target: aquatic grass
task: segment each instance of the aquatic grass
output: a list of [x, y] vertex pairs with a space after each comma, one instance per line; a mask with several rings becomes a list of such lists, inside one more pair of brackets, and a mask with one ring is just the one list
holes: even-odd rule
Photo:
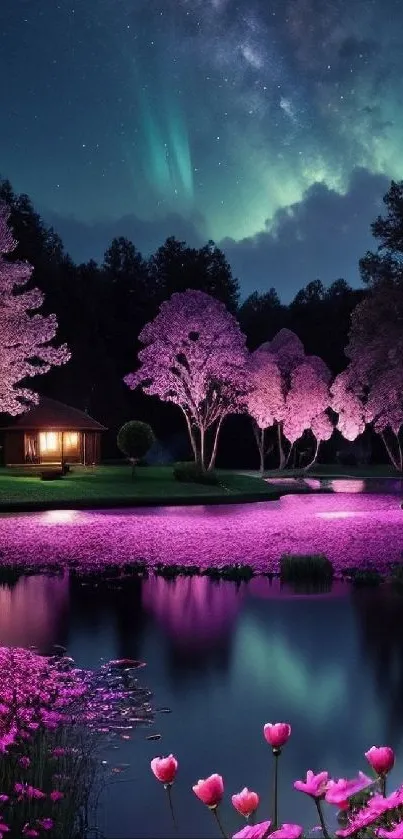
[[361, 587], [368, 586], [376, 586], [380, 585], [385, 578], [376, 570], [376, 569], [366, 568], [356, 569], [348, 576], [353, 586]]
[[333, 578], [334, 570], [332, 564], [326, 556], [321, 554], [316, 555], [283, 555], [280, 559], [280, 576], [281, 582], [287, 584], [300, 585], [309, 582], [316, 582], [331, 583]]

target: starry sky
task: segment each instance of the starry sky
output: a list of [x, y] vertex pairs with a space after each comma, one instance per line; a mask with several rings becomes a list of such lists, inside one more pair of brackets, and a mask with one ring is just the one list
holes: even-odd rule
[[127, 235], [147, 255], [172, 234], [197, 246], [212, 237], [226, 252], [244, 294], [274, 286], [286, 302], [308, 281], [319, 278], [326, 284], [341, 276], [353, 284], [358, 284], [357, 260], [372, 243], [369, 226], [379, 210], [390, 180], [403, 178], [402, 48], [403, 6], [400, 0], [1, 0], [0, 21], [1, 108], [0, 173], [11, 180], [16, 190], [28, 193], [47, 222], [54, 224], [75, 260], [99, 259], [114, 235]]

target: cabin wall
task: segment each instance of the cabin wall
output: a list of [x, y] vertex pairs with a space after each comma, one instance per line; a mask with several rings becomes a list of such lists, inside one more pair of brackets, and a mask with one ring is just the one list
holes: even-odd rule
[[24, 453], [24, 433], [17, 431], [6, 431], [4, 437], [4, 459], [5, 465], [18, 464], [23, 464], [25, 460]]
[[83, 433], [83, 461], [85, 465], [99, 464], [101, 452], [100, 450], [100, 433], [98, 432], [91, 431]]

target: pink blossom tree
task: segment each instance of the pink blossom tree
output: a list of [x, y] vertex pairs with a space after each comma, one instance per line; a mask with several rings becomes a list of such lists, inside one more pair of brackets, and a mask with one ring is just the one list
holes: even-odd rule
[[330, 439], [333, 432], [333, 426], [326, 412], [329, 407], [330, 401], [329, 383], [331, 376], [330, 372], [322, 360], [314, 356], [308, 356], [292, 371], [290, 386], [286, 398], [283, 425], [284, 436], [289, 440], [292, 449], [306, 431], [310, 431], [315, 439], [315, 448], [312, 461], [304, 467], [309, 468], [316, 460], [321, 442]]
[[[331, 402], [329, 386], [331, 374], [323, 360], [316, 356], [307, 356], [301, 341], [295, 333], [287, 329], [281, 329], [271, 342], [264, 343], [260, 349], [271, 353], [274, 357], [281, 376], [281, 383], [283, 399], [283, 414], [278, 413], [276, 424], [280, 459], [279, 468], [286, 466], [298, 440], [309, 430], [315, 438], [315, 451], [310, 466], [316, 459], [321, 441], [329, 439], [334, 429], [326, 412]], [[289, 441], [290, 447], [287, 456], [284, 450], [283, 438]]]
[[44, 316], [36, 311], [43, 305], [44, 296], [38, 289], [22, 290], [30, 278], [33, 270], [29, 264], [17, 261], [11, 262], [8, 257], [15, 249], [17, 244], [8, 225], [9, 215], [7, 208], [3, 205], [0, 209], [0, 411], [14, 415], [21, 413], [29, 406], [38, 402], [38, 395], [33, 391], [20, 385], [24, 379], [46, 373], [52, 366], [66, 363], [71, 356], [67, 346], [53, 347], [50, 343], [55, 336], [57, 329], [56, 315]]
[[[126, 376], [124, 381], [132, 389], [141, 386], [145, 392], [177, 405], [184, 415], [195, 460], [204, 469], [212, 469], [215, 463], [219, 434], [223, 420], [228, 415], [242, 410], [244, 397], [247, 390], [245, 366], [247, 355], [245, 339], [236, 320], [221, 302], [201, 291], [189, 290], [182, 293], [176, 293], [163, 303], [156, 317], [143, 328], [139, 338], [144, 347], [139, 353], [140, 369]], [[207, 438], [208, 432], [212, 432], [212, 443], [211, 454], [207, 453], [208, 443]]]
[[332, 409], [338, 415], [337, 428], [346, 439], [353, 442], [365, 429], [367, 418], [363, 395], [359, 388], [357, 381], [352, 375], [351, 369], [347, 369], [337, 376], [331, 385]]
[[266, 451], [265, 433], [268, 428], [282, 421], [285, 409], [281, 373], [278, 366], [276, 356], [268, 349], [264, 345], [249, 355], [247, 367], [249, 388], [245, 401], [246, 409], [253, 422], [253, 429], [260, 456], [260, 470], [263, 474]]

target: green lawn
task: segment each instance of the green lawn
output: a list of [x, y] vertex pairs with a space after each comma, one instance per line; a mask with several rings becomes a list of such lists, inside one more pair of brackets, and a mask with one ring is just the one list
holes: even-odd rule
[[38, 477], [17, 475], [6, 469], [0, 469], [0, 509], [6, 510], [12, 507], [59, 506], [65, 504], [72, 506], [76, 503], [83, 506], [116, 504], [133, 505], [151, 503], [155, 504], [180, 503], [229, 501], [265, 498], [273, 498], [274, 493], [264, 481], [255, 477], [228, 471], [219, 471], [220, 485], [213, 486], [191, 483], [187, 484], [174, 480], [172, 467], [139, 467], [133, 480], [130, 466], [103, 466], [85, 469], [81, 467], [57, 481], [43, 481]]
[[[94, 469], [79, 467], [63, 478], [55, 481], [43, 481], [38, 477], [18, 474], [6, 469], [0, 469], [0, 512], [22, 509], [44, 509], [53, 507], [96, 506], [128, 506], [166, 504], [214, 503], [274, 499], [287, 492], [297, 490], [292, 487], [279, 487], [265, 483], [257, 472], [218, 471], [220, 485], [212, 486], [192, 483], [188, 484], [174, 480], [172, 467], [139, 467], [133, 480], [131, 476], [131, 468], [125, 465], [115, 466], [99, 466]], [[396, 476], [395, 472], [387, 466], [363, 468], [326, 466], [319, 466], [309, 472], [309, 476], [383, 477]], [[290, 470], [282, 472], [275, 471], [265, 473], [266, 477], [280, 478], [297, 476], [305, 473]]]

